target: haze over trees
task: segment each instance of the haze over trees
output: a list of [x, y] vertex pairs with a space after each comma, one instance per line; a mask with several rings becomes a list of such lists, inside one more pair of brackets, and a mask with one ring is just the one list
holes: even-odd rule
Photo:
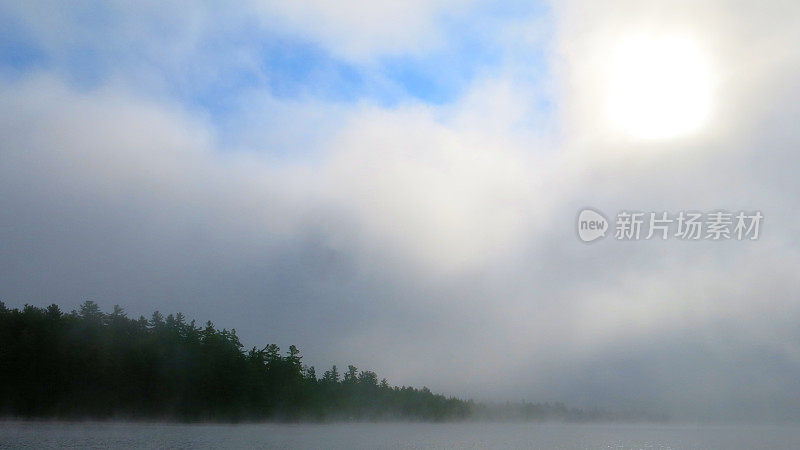
[[160, 419], [191, 421], [209, 420], [230, 421], [253, 420], [385, 420], [393, 419], [438, 421], [511, 416], [532, 420], [551, 418], [586, 420], [596, 416], [557, 405], [524, 403], [500, 409], [433, 393], [429, 389], [392, 386], [373, 371], [360, 371], [352, 365], [342, 370], [334, 366], [319, 375], [314, 367], [303, 365], [300, 351], [294, 345], [284, 352], [274, 344], [244, 350], [235, 330], [218, 329], [209, 321], [202, 327], [178, 313], [165, 316], [155, 311], [150, 318], [130, 319], [118, 305], [109, 313], [103, 313], [95, 302], [86, 301], [77, 312], [63, 313], [56, 304], [43, 309], [27, 305], [21, 309], [9, 309], [0, 301], [0, 415], [22, 417]]

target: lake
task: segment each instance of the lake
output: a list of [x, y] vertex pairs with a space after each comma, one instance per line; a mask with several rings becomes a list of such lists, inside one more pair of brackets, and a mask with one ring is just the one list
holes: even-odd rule
[[800, 449], [800, 428], [760, 426], [712, 426], [573, 424], [463, 423], [433, 424], [408, 423], [286, 424], [243, 424], [239, 425], [102, 422], [26, 422], [9, 421], [0, 423], [0, 448], [32, 448], [55, 447], [89, 448], [310, 448], [369, 449], [428, 448], [480, 448], [595, 449]]

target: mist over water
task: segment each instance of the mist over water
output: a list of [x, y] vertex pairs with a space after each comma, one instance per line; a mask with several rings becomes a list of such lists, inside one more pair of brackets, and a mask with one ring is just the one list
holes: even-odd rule
[[728, 426], [635, 425], [506, 424], [481, 422], [449, 424], [398, 423], [297, 425], [256, 424], [228, 425], [190, 425], [147, 423], [79, 422], [62, 423], [0, 422], [0, 448], [34, 447], [123, 448], [302, 448], [369, 449], [433, 448], [442, 449], [486, 448], [499, 449], [544, 448], [573, 449], [717, 449], [738, 450], [765, 449], [787, 449], [800, 447], [800, 429], [763, 426], [732, 427]]

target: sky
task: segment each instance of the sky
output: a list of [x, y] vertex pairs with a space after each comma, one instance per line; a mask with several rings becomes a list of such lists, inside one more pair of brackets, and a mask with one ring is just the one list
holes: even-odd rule
[[[246, 347], [295, 344], [319, 371], [335, 364], [374, 370], [397, 385], [427, 386], [437, 392], [490, 401], [562, 401], [574, 406], [661, 412], [689, 420], [800, 420], [800, 245], [798, 234], [800, 143], [800, 3], [785, 1], [609, 1], [497, 2], [444, 0], [376, 1], [89, 1], [4, 1], [0, 2], [0, 299], [11, 307], [57, 303], [67, 311], [90, 299], [106, 310], [119, 303], [132, 316], [174, 312], [236, 330]], [[576, 238], [576, 215], [587, 206], [613, 217], [620, 211], [761, 211], [765, 220], [758, 240], [600, 240], [587, 245]], [[638, 90], [644, 60], [659, 83]], [[619, 64], [620, 48], [645, 50]]]

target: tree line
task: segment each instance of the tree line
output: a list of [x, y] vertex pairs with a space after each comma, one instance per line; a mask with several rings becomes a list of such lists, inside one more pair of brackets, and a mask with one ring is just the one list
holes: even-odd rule
[[518, 403], [502, 405], [487, 405], [433, 393], [427, 388], [392, 386], [373, 371], [360, 371], [352, 364], [341, 372], [335, 365], [318, 376], [315, 367], [303, 365], [301, 352], [293, 345], [284, 353], [274, 344], [244, 350], [235, 330], [217, 329], [211, 321], [200, 327], [180, 313], [165, 316], [155, 311], [150, 318], [129, 319], [120, 306], [105, 314], [93, 301], [87, 301], [76, 311], [65, 313], [55, 304], [45, 308], [27, 305], [20, 309], [9, 309], [0, 301], [0, 416], [30, 418], [131, 419], [195, 421], [310, 420], [407, 420], [448, 421], [472, 418], [494, 420], [602, 420], [605, 414], [566, 408], [563, 404]]
[[442, 421], [464, 419], [472, 413], [473, 403], [432, 393], [429, 389], [391, 386], [372, 371], [361, 371], [351, 365], [341, 372], [335, 365], [318, 377], [314, 367], [303, 365], [300, 351], [293, 345], [284, 354], [275, 344], [244, 350], [235, 330], [218, 329], [209, 321], [202, 328], [179, 313], [165, 316], [156, 311], [150, 318], [130, 319], [118, 305], [109, 313], [103, 313], [95, 302], [87, 301], [76, 311], [64, 314], [56, 304], [43, 309], [27, 305], [21, 309], [9, 309], [0, 301], [0, 415], [23, 417], [90, 418], [139, 418], [195, 421], [204, 420], [374, 420], [397, 419]]

